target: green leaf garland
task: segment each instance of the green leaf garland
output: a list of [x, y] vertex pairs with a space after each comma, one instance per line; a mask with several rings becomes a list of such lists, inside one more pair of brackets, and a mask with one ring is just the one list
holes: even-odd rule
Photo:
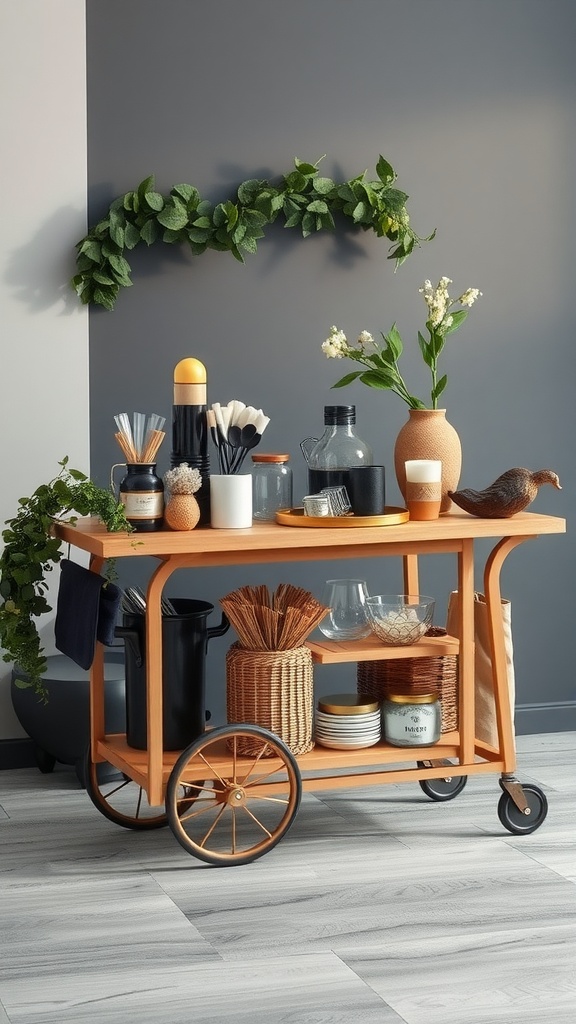
[[243, 252], [256, 253], [258, 240], [264, 236], [263, 228], [281, 215], [286, 228], [299, 227], [304, 238], [319, 230], [335, 230], [334, 214], [339, 213], [363, 230], [373, 230], [378, 237], [386, 237], [394, 244], [388, 258], [401, 265], [417, 244], [433, 239], [434, 233], [422, 239], [411, 228], [406, 208], [407, 194], [393, 187], [397, 174], [381, 155], [376, 166], [377, 180], [369, 182], [364, 174], [340, 184], [318, 174], [318, 165], [295, 160], [295, 169], [282, 177], [277, 185], [266, 180], [250, 179], [238, 186], [235, 201], [229, 199], [216, 205], [202, 199], [197, 189], [189, 184], [176, 184], [165, 197], [155, 190], [154, 175], [148, 177], [136, 188], [113, 201], [106, 216], [77, 244], [77, 272], [71, 283], [83, 303], [100, 305], [109, 310], [114, 308], [120, 289], [131, 286], [131, 268], [124, 254], [143, 242], [149, 246], [160, 240], [168, 244], [187, 243], [192, 253], [197, 256], [209, 249], [229, 252], [240, 262], [244, 262]]

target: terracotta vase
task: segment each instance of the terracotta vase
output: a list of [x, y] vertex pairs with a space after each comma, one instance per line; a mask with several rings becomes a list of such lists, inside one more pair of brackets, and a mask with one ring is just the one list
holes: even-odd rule
[[164, 511], [164, 522], [171, 530], [180, 531], [192, 530], [197, 524], [200, 518], [200, 508], [197, 500], [194, 494], [173, 494], [169, 498]]
[[408, 420], [401, 429], [396, 440], [394, 452], [395, 471], [399, 488], [406, 501], [405, 460], [426, 459], [440, 460], [442, 464], [442, 490], [441, 513], [449, 511], [452, 503], [447, 494], [448, 490], [456, 490], [460, 477], [462, 458], [460, 439], [455, 429], [446, 419], [446, 410], [442, 409], [410, 409]]

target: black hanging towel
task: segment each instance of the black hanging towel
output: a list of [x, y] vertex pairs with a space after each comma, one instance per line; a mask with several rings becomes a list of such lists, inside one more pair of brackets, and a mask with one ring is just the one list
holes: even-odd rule
[[55, 642], [57, 649], [70, 658], [83, 669], [88, 670], [93, 663], [96, 640], [108, 646], [112, 645], [115, 639], [114, 631], [122, 594], [120, 588], [84, 567], [67, 559], [60, 562], [61, 570], [55, 625]]

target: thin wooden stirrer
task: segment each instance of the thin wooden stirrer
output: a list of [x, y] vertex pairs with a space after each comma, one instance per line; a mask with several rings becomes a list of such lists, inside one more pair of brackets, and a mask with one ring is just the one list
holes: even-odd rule
[[135, 452], [132, 446], [124, 434], [118, 432], [114, 435], [119, 445], [126, 460], [130, 464], [134, 464], [137, 460]]
[[282, 628], [278, 642], [278, 650], [284, 650], [289, 649], [294, 646], [292, 642], [292, 638], [295, 634], [297, 625], [300, 619], [299, 611], [294, 608], [288, 608], [283, 615], [283, 619]]
[[250, 650], [262, 649], [262, 641], [260, 625], [256, 617], [256, 611], [254, 606], [245, 603], [240, 603], [223, 598], [220, 602], [239, 638], [242, 646]]
[[141, 463], [148, 464], [155, 462], [158, 451], [165, 436], [165, 432], [157, 430], [153, 430], [145, 448], [141, 456]]
[[295, 630], [293, 637], [294, 646], [300, 646], [324, 617], [329, 609], [327, 608], [322, 608], [311, 618], [307, 618], [301, 621], [299, 629]]

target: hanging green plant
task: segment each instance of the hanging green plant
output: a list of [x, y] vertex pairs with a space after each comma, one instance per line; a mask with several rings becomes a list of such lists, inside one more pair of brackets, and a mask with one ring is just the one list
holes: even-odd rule
[[[4, 650], [3, 661], [16, 663], [28, 677], [27, 682], [18, 681], [20, 686], [31, 686], [42, 699], [47, 699], [42, 677], [46, 673], [47, 663], [35, 620], [42, 614], [51, 610], [45, 596], [48, 586], [45, 577], [61, 559], [61, 540], [53, 535], [52, 528], [56, 520], [74, 523], [78, 516], [98, 516], [110, 531], [126, 530], [130, 532], [132, 528], [126, 520], [124, 506], [117, 501], [112, 492], [98, 487], [83, 472], [68, 467], [68, 456], [58, 463], [61, 469], [54, 479], [39, 486], [30, 497], [19, 498], [17, 515], [7, 521], [2, 535], [4, 546], [0, 559], [0, 644]], [[105, 575], [110, 579], [114, 574], [114, 564], [109, 559]]]
[[381, 155], [376, 166], [377, 180], [366, 180], [366, 173], [339, 184], [318, 174], [318, 165], [295, 160], [295, 169], [282, 177], [277, 185], [266, 180], [250, 179], [238, 186], [236, 199], [216, 204], [203, 200], [195, 187], [187, 184], [174, 185], [167, 197], [156, 191], [154, 176], [147, 177], [134, 191], [127, 192], [112, 203], [107, 214], [77, 245], [77, 273], [71, 282], [83, 304], [98, 304], [112, 311], [121, 287], [131, 287], [131, 268], [124, 254], [144, 241], [148, 246], [159, 240], [170, 244], [186, 242], [195, 256], [209, 249], [231, 252], [239, 262], [244, 262], [244, 253], [256, 253], [258, 240], [264, 236], [264, 228], [282, 214], [285, 228], [299, 227], [304, 238], [315, 231], [335, 229], [334, 213], [341, 213], [362, 229], [374, 231], [378, 237], [387, 237], [393, 244], [389, 256], [399, 266], [417, 245], [434, 237], [434, 233], [422, 239], [411, 229], [406, 208], [407, 194], [394, 187], [397, 174]]

